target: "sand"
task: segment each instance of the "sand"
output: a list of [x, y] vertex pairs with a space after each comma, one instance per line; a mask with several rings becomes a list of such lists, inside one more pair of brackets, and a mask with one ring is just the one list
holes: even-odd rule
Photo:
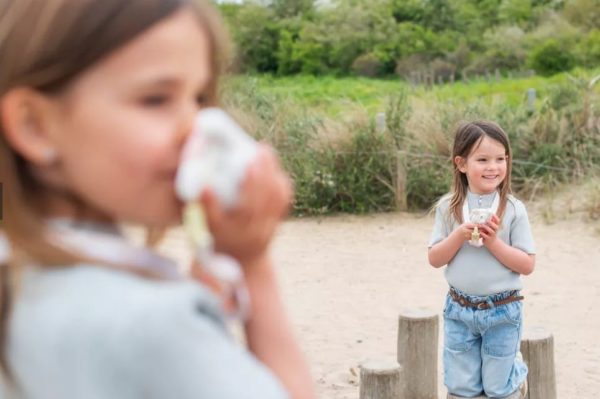
[[[441, 269], [435, 269], [427, 264], [426, 245], [433, 221], [430, 216], [395, 213], [363, 217], [347, 216], [318, 219], [296, 219], [285, 222], [276, 239], [273, 250], [283, 294], [298, 337], [310, 363], [320, 398], [358, 398], [358, 365], [369, 359], [394, 359], [396, 351], [397, 318], [401, 309], [424, 308], [441, 312], [447, 286]], [[532, 223], [538, 254], [535, 272], [524, 278], [524, 327], [542, 326], [554, 334], [558, 398], [579, 398], [596, 398], [600, 389], [600, 301], [600, 237], [594, 227], [575, 218], [549, 225], [533, 215]], [[440, 358], [438, 382], [440, 397], [445, 393], [442, 383]]]
[[[273, 252], [283, 296], [298, 337], [308, 358], [320, 398], [355, 399], [359, 397], [359, 365], [370, 359], [396, 359], [397, 319], [401, 310], [423, 308], [441, 313], [447, 288], [442, 269], [435, 269], [428, 265], [426, 247], [433, 221], [430, 215], [392, 213], [367, 216], [341, 216], [316, 219], [290, 219], [283, 224], [275, 239]], [[537, 249], [536, 270], [524, 278], [524, 328], [542, 327], [554, 334], [557, 387], [558, 399], [598, 398], [600, 390], [600, 301], [600, 231], [598, 224], [582, 223], [583, 216], [560, 206], [566, 216], [552, 224], [546, 224], [549, 207], [532, 204], [531, 221]], [[184, 264], [188, 262], [187, 245], [181, 230], [173, 230], [160, 247]], [[442, 376], [440, 355], [438, 383], [440, 398], [445, 397]]]

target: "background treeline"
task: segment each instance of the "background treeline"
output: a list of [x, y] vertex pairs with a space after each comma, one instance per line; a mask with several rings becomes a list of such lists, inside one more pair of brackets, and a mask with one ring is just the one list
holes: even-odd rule
[[531, 69], [542, 75], [549, 75], [576, 67], [593, 68], [600, 65], [600, 0], [334, 0], [314, 2], [310, 0], [273, 0], [268, 2], [246, 1], [240, 4], [226, 3], [218, 5], [230, 29], [235, 48], [235, 66], [239, 72], [266, 73], [281, 75], [309, 74], [316, 75], [333, 75], [390, 76], [396, 74], [408, 79], [410, 73], [418, 70], [444, 77], [455, 75], [458, 80], [462, 76], [498, 70], [502, 73]]

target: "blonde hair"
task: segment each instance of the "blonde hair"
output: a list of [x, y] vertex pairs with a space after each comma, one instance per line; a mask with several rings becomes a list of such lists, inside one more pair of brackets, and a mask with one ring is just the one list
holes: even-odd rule
[[[207, 35], [210, 46], [212, 79], [208, 87], [208, 103], [217, 103], [218, 77], [226, 62], [226, 42], [220, 21], [213, 7], [202, 0], [0, 0], [0, 98], [14, 88], [27, 87], [49, 95], [60, 93], [80, 74], [107, 55], [160, 21], [184, 7], [189, 7], [195, 10], [200, 23]], [[5, 137], [4, 128], [0, 125], [0, 181], [4, 187], [4, 220], [0, 222], [0, 227], [10, 242], [13, 251], [7, 265], [0, 265], [0, 366], [7, 377], [11, 378], [6, 356], [6, 343], [13, 288], [19, 268], [26, 262], [35, 262], [47, 267], [80, 263], [82, 258], [50, 243], [46, 237], [43, 205], [37, 198], [48, 189], [31, 174], [24, 158], [10, 147]], [[80, 207], [85, 205], [77, 198], [71, 195], [72, 202]]]
[[456, 221], [463, 224], [462, 207], [467, 195], [468, 185], [468, 181], [466, 175], [460, 171], [458, 166], [454, 160], [458, 157], [467, 158], [471, 153], [479, 144], [484, 137], [488, 137], [500, 143], [504, 146], [507, 159], [507, 169], [505, 178], [500, 184], [498, 188], [500, 196], [500, 202], [498, 210], [498, 217], [502, 220], [506, 208], [508, 197], [511, 192], [512, 153], [508, 136], [499, 125], [493, 122], [484, 120], [479, 120], [470, 122], [464, 122], [459, 125], [455, 132], [455, 136], [452, 153], [453, 167], [453, 180], [451, 194], [450, 192], [449, 216], [453, 216]]

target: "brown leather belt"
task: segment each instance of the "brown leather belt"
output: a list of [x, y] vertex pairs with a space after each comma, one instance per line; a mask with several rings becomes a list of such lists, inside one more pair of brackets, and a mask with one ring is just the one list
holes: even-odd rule
[[[450, 289], [449, 293], [453, 300], [459, 304], [464, 307], [469, 307], [481, 310], [489, 309], [490, 307], [489, 303], [485, 301], [477, 302], [471, 302], [466, 298], [457, 294], [457, 293]], [[496, 301], [492, 301], [493, 305], [497, 306], [525, 299], [524, 297], [519, 295], [518, 296], [516, 292], [508, 297], [504, 299]]]

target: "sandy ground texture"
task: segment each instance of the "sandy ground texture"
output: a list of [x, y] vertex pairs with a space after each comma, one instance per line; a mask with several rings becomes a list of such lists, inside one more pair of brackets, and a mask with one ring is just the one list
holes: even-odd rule
[[[293, 219], [284, 223], [277, 236], [273, 250], [283, 295], [298, 336], [309, 361], [320, 398], [354, 399], [359, 397], [359, 364], [370, 359], [396, 359], [397, 317], [402, 310], [423, 308], [441, 313], [444, 298], [447, 288], [442, 269], [434, 269], [427, 264], [426, 247], [433, 221], [431, 216], [394, 213], [369, 216], [342, 216], [319, 219]], [[598, 228], [581, 222], [577, 217], [547, 225], [541, 217], [532, 216], [532, 224], [537, 250], [537, 263], [534, 273], [524, 278], [524, 329], [540, 326], [554, 333], [557, 389], [559, 399], [584, 398], [597, 398], [600, 391], [600, 243]], [[183, 260], [186, 244], [179, 230], [162, 242], [167, 251]], [[442, 382], [440, 355], [438, 382], [440, 397], [446, 394]]]
[[[431, 217], [405, 214], [387, 214], [365, 217], [337, 217], [318, 220], [293, 220], [285, 223], [276, 241], [274, 252], [287, 305], [304, 349], [311, 364], [321, 398], [358, 398], [358, 365], [368, 359], [396, 359], [397, 317], [403, 309], [424, 308], [441, 312], [447, 287], [442, 270], [430, 267], [427, 262], [426, 247], [433, 221]], [[558, 398], [574, 398], [598, 398], [600, 384], [600, 237], [591, 225], [582, 225], [578, 220], [561, 221], [549, 226], [533, 217], [532, 224], [537, 250], [537, 263], [534, 273], [524, 278], [524, 329], [540, 325], [554, 334]], [[445, 393], [442, 382], [440, 357], [438, 382], [440, 397]]]

